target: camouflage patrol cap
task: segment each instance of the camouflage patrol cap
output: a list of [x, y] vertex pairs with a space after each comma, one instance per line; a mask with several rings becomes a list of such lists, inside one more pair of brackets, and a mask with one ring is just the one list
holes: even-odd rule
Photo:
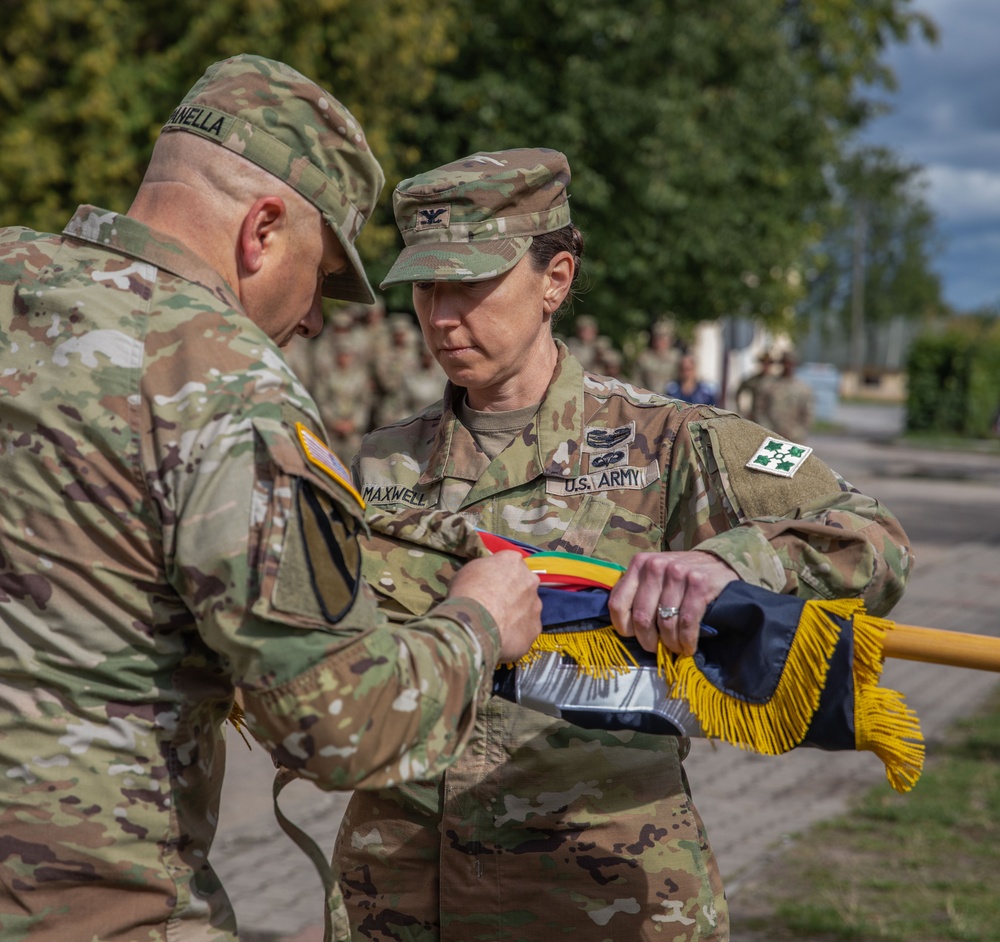
[[405, 246], [380, 287], [419, 281], [477, 281], [494, 277], [514, 267], [531, 245], [533, 236], [557, 230], [571, 223], [567, 191], [571, 174], [565, 155], [552, 149], [526, 148], [494, 152], [480, 152], [400, 182], [393, 195], [394, 212]]
[[167, 120], [162, 131], [185, 131], [205, 137], [240, 155], [287, 183], [318, 209], [339, 240], [349, 260], [350, 270], [326, 277], [322, 292], [325, 297], [370, 303], [375, 299], [354, 242], [374, 208], [384, 182], [384, 174], [368, 147], [361, 126], [336, 98], [284, 63], [253, 55], [243, 54], [212, 64]]

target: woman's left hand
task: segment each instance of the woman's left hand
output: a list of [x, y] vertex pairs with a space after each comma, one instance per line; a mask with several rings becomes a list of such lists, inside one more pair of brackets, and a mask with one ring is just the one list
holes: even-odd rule
[[709, 553], [692, 550], [675, 552], [640, 553], [633, 557], [623, 575], [611, 591], [608, 604], [614, 626], [621, 636], [636, 638], [644, 650], [654, 652], [660, 639], [671, 653], [690, 655], [696, 650], [700, 628], [707, 606], [720, 594], [725, 585], [739, 578], [735, 571], [719, 558]]

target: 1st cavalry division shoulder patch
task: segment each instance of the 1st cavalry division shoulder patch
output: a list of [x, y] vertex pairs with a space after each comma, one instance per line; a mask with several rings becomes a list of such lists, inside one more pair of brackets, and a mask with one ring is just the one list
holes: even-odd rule
[[814, 449], [810, 447], [768, 436], [747, 463], [745, 467], [788, 478], [792, 478]]

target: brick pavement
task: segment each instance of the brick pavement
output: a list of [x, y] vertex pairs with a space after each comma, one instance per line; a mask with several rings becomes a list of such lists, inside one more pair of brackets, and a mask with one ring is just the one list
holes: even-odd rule
[[[926, 455], [917, 450], [817, 436], [816, 450], [863, 491], [884, 500], [900, 516], [914, 540], [918, 564], [915, 577], [891, 617], [898, 622], [1000, 636], [1000, 460], [993, 456], [953, 457], [950, 474], [940, 455]], [[738, 907], [740, 887], [756, 863], [780, 852], [783, 845], [814, 822], [843, 812], [850, 798], [885, 778], [880, 760], [868, 753], [829, 753], [802, 749], [778, 758], [756, 756], [725, 746], [697, 740], [686, 764], [696, 802], [704, 818], [734, 904], [733, 941], [739, 942]], [[259, 746], [249, 751], [236, 735], [231, 740], [219, 835], [211, 857], [235, 906], [244, 942], [320, 942], [323, 904], [319, 880], [303, 853], [279, 830], [270, 808], [271, 763]], [[999, 682], [997, 674], [892, 660], [886, 666], [883, 683], [901, 691], [919, 715], [930, 755], [952, 721], [974, 709]], [[282, 806], [291, 818], [305, 825], [322, 847], [331, 848], [347, 795], [323, 793], [307, 783], [293, 783], [282, 796]], [[928, 519], [927, 507], [950, 508], [947, 518]]]

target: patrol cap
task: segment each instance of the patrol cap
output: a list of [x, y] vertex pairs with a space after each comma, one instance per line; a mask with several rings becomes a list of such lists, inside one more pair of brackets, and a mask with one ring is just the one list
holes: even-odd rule
[[393, 194], [394, 212], [405, 246], [380, 286], [422, 281], [476, 281], [492, 278], [512, 268], [523, 257], [535, 236], [559, 229], [571, 223], [567, 190], [571, 175], [566, 157], [556, 150], [537, 148], [526, 148], [492, 152], [480, 152], [400, 182]]
[[251, 161], [283, 181], [317, 207], [343, 247], [351, 269], [324, 279], [323, 296], [372, 304], [375, 298], [354, 242], [372, 212], [384, 183], [383, 171], [367, 146], [362, 127], [337, 99], [286, 64], [254, 55], [243, 54], [212, 64], [169, 117], [162, 131], [186, 131], [211, 140]]
[[653, 336], [667, 336], [672, 337], [675, 330], [675, 326], [673, 320], [668, 318], [660, 318], [652, 324], [651, 332]]

